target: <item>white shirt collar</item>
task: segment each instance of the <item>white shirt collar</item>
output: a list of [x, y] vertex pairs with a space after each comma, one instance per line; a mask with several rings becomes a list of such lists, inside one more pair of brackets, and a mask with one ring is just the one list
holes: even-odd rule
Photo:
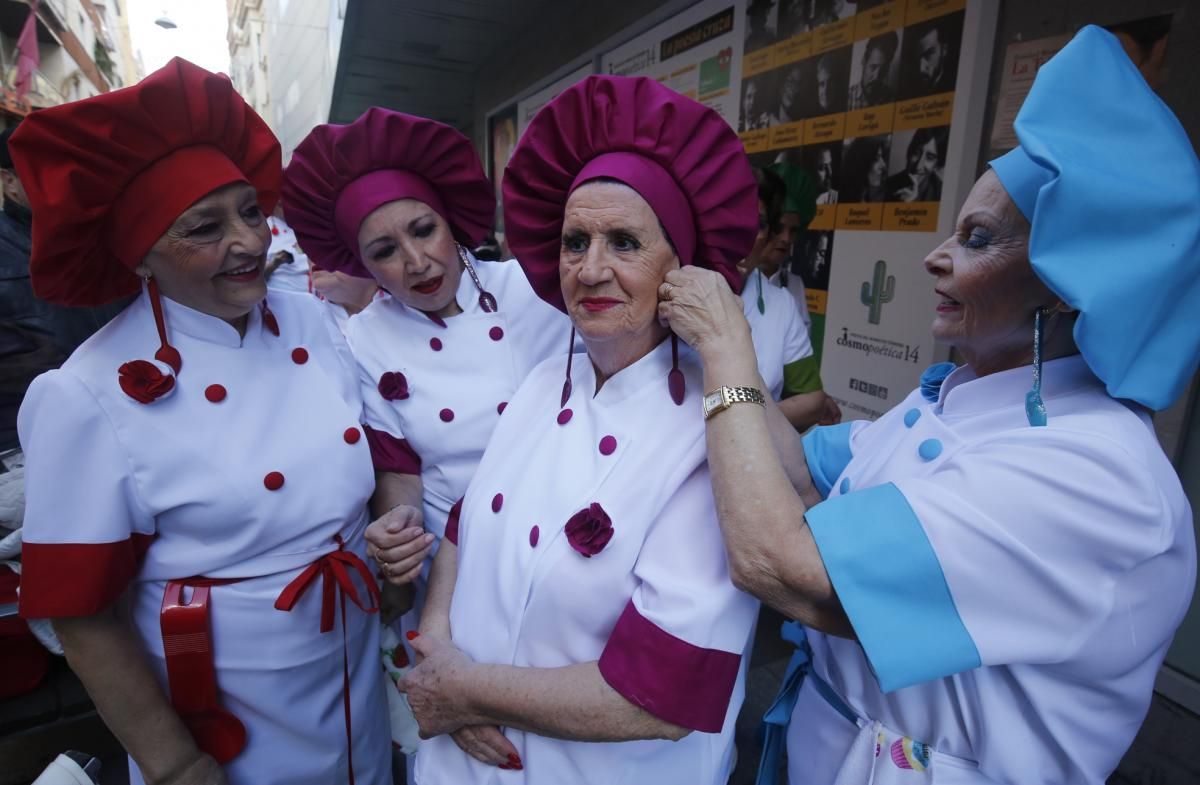
[[[936, 408], [940, 413], [949, 416], [972, 414], [1002, 408], [1024, 405], [1025, 395], [1033, 386], [1033, 366], [1029, 365], [980, 377], [968, 366], [964, 365], [953, 371], [942, 384]], [[1081, 356], [1077, 354], [1043, 363], [1042, 396], [1044, 400], [1062, 396], [1086, 388], [1103, 387], [1102, 382], [1094, 375]]]

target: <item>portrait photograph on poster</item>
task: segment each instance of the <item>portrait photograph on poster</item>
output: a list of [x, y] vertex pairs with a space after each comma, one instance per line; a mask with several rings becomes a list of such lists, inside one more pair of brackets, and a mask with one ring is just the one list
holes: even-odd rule
[[744, 48], [744, 53], [750, 53], [772, 45], [777, 41], [777, 24], [778, 8], [775, 0], [748, 0], [745, 13]]
[[949, 135], [949, 126], [898, 131], [892, 135], [891, 156], [885, 190], [886, 202], [940, 202], [942, 193], [943, 172], [945, 167]]
[[853, 46], [851, 58], [850, 85], [847, 102], [848, 109], [853, 110], [891, 103], [896, 99], [896, 87], [899, 71], [899, 49], [902, 33], [893, 30], [856, 42]]
[[854, 138], [845, 140], [842, 162], [842, 171], [839, 189], [841, 203], [880, 203], [886, 201], [886, 183], [891, 146], [891, 134], [883, 134], [875, 136]]
[[961, 45], [964, 12], [960, 11], [917, 24], [905, 30], [900, 60], [899, 98], [903, 100], [954, 91]]

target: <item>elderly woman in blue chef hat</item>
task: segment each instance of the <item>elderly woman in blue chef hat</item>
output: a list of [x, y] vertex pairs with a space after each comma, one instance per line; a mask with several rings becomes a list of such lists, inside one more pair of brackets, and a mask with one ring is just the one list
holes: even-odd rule
[[1021, 147], [993, 162], [966, 198], [952, 235], [924, 260], [940, 298], [932, 328], [936, 339], [956, 347], [966, 364], [933, 366], [905, 401], [877, 421], [818, 428], [799, 441], [767, 399], [737, 389], [762, 390], [742, 309], [717, 275], [692, 267], [667, 274], [659, 315], [700, 354], [705, 370], [709, 466], [734, 583], [796, 620], [784, 633], [800, 645], [779, 700], [767, 715], [768, 737], [760, 782], [774, 782], [785, 737], [790, 783], [906, 783], [1102, 785], [1129, 747], [1150, 703], [1155, 677], [1193, 591], [1196, 574], [1192, 515], [1175, 471], [1157, 442], [1149, 415], [1176, 400], [1196, 370], [1200, 338], [1200, 164], [1182, 127], [1108, 33], [1089, 26], [1041, 70], [1015, 124]]

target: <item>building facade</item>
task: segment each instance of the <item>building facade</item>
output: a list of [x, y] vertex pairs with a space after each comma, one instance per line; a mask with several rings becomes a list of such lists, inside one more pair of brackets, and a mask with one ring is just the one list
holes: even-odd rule
[[0, 66], [3, 76], [3, 109], [5, 124], [10, 124], [34, 109], [89, 97], [136, 82], [141, 76], [128, 31], [125, 0], [41, 0], [38, 6], [37, 36], [39, 51], [39, 64], [28, 93], [19, 99], [14, 88], [18, 54], [17, 42], [29, 13], [30, 4], [21, 0], [0, 0]]
[[228, 37], [231, 59], [231, 75], [236, 87], [265, 120], [280, 139], [286, 162], [293, 150], [314, 126], [329, 121], [335, 69], [340, 51], [346, 0], [227, 0], [229, 15]]

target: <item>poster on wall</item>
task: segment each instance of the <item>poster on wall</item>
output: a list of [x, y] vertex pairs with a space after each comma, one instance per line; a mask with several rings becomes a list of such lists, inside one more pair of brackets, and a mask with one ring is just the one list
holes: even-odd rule
[[[861, 0], [857, 4], [784, 3], [782, 9], [854, 8], [856, 12], [843, 18], [783, 15], [787, 25], [776, 25], [792, 36], [769, 47], [757, 75], [769, 100], [760, 106], [743, 100], [743, 117], [768, 108], [766, 124], [741, 133], [756, 162], [790, 161], [806, 167], [818, 182], [818, 214], [794, 249], [790, 270], [803, 278], [815, 333], [823, 333], [821, 371], [827, 393], [837, 400], [847, 419], [876, 419], [916, 386], [923, 368], [948, 356], [948, 348], [934, 343], [930, 329], [938, 299], [923, 259], [952, 232], [957, 210], [972, 183], [979, 154], [991, 45], [990, 30], [997, 8], [979, 0]], [[807, 56], [784, 64], [785, 52], [802, 52], [807, 41]], [[746, 74], [758, 62], [745, 56]]]
[[592, 63], [589, 62], [518, 102], [517, 109], [517, 134], [519, 138], [540, 109], [556, 97], [563, 91], [595, 72]]
[[495, 225], [497, 237], [503, 249], [507, 247], [503, 245], [504, 232], [501, 189], [502, 175], [518, 139], [517, 126], [518, 108], [515, 104], [488, 116], [488, 151], [487, 170], [495, 191], [496, 205]]
[[607, 74], [651, 77], [717, 111], [732, 125], [736, 126], [738, 111], [736, 75], [740, 69], [741, 39], [741, 16], [737, 11], [745, 0], [703, 0], [680, 14], [602, 56], [601, 72]]

